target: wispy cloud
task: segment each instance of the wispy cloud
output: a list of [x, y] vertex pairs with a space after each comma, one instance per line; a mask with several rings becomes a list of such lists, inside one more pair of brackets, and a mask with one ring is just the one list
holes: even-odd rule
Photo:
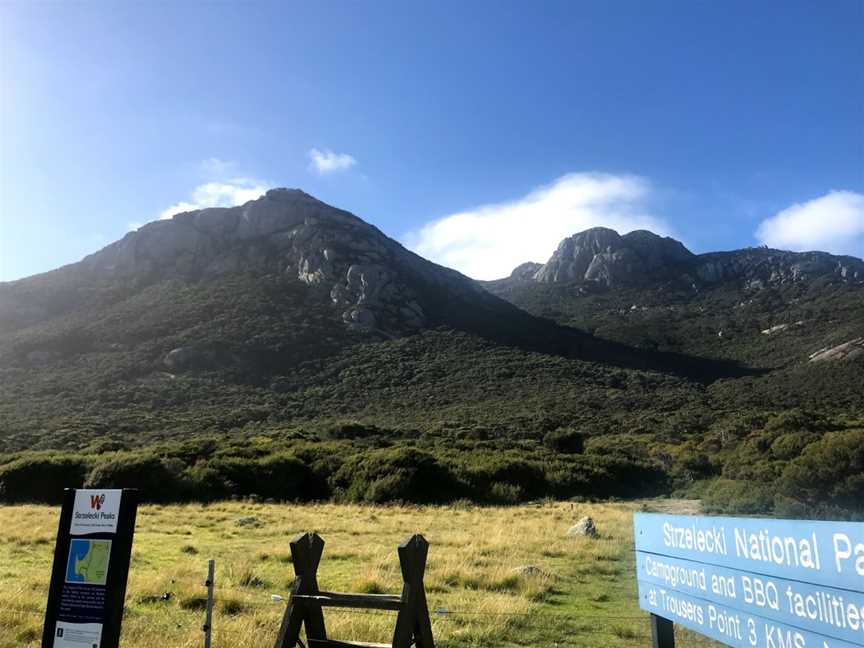
[[864, 195], [851, 191], [831, 191], [825, 195], [802, 203], [793, 204], [760, 224], [755, 235], [758, 240], [772, 247], [799, 251], [818, 250], [864, 257]]
[[[237, 163], [214, 157], [202, 161], [199, 165], [201, 176], [205, 181], [193, 188], [188, 199], [180, 201], [162, 210], [158, 215], [158, 219], [169, 219], [178, 213], [213, 207], [233, 207], [258, 198], [270, 188], [267, 182], [257, 179], [240, 175]], [[139, 223], [129, 223], [129, 229], [134, 230], [142, 225]]]
[[201, 174], [205, 177], [212, 180], [222, 180], [239, 175], [237, 162], [232, 161], [213, 156], [200, 162], [199, 167]]
[[595, 173], [571, 173], [532, 191], [525, 196], [512, 202], [484, 205], [435, 220], [405, 237], [406, 245], [421, 255], [478, 279], [492, 279], [506, 276], [519, 264], [528, 261], [545, 262], [563, 238], [590, 227], [606, 226], [623, 233], [638, 229], [649, 229], [661, 235], [668, 235], [672, 230], [662, 219], [650, 213], [648, 204], [654, 192], [649, 180], [636, 176]]
[[312, 148], [308, 153], [310, 160], [310, 169], [320, 175], [328, 174], [346, 170], [356, 165], [357, 161], [354, 157], [346, 153], [336, 153], [328, 149], [320, 150], [316, 148]]
[[253, 179], [243, 178], [236, 178], [225, 182], [209, 182], [198, 186], [193, 189], [190, 200], [181, 201], [163, 210], [159, 215], [159, 219], [167, 219], [178, 213], [212, 207], [230, 207], [243, 204], [248, 201], [256, 199], [266, 192], [268, 188], [265, 184]]

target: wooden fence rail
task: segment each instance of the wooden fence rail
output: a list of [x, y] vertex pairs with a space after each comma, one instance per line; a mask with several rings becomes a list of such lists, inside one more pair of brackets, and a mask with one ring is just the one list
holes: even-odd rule
[[[314, 532], [296, 536], [290, 543], [295, 579], [276, 643], [274, 648], [292, 648], [301, 645], [300, 632], [305, 627], [308, 648], [408, 648], [413, 645], [417, 648], [434, 648], [434, 643], [423, 581], [428, 553], [428, 542], [419, 534], [408, 537], [398, 547], [403, 583], [401, 595], [344, 593], [320, 591], [317, 581], [317, 573], [324, 547], [324, 540]], [[397, 611], [396, 624], [392, 642], [388, 644], [351, 642], [327, 638], [323, 607], [374, 609]]]

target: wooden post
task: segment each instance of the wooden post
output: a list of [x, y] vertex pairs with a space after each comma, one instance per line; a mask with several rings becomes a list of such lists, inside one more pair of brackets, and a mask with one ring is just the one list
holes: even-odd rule
[[318, 595], [317, 571], [324, 547], [324, 541], [317, 533], [307, 533], [296, 536], [290, 543], [295, 579], [291, 589], [291, 597], [287, 606], [276, 642], [275, 648], [293, 648], [296, 644], [301, 629], [305, 622], [307, 639], [326, 640], [326, 632], [321, 605], [306, 599], [296, 599], [295, 595]]
[[674, 626], [672, 621], [651, 613], [652, 648], [674, 648], [675, 644], [674, 637]]
[[208, 575], [205, 584], [207, 588], [207, 602], [205, 616], [205, 622], [202, 628], [204, 634], [204, 648], [211, 648], [212, 632], [212, 616], [214, 593], [215, 565], [215, 560], [208, 560]]
[[403, 578], [402, 607], [399, 611], [393, 641], [393, 648], [409, 648], [413, 641], [416, 648], [434, 648], [434, 643], [423, 581], [428, 553], [428, 543], [422, 535], [417, 534], [405, 539], [399, 546], [398, 551]]
[[[403, 541], [398, 550], [403, 579], [402, 595], [382, 594], [361, 594], [320, 591], [317, 582], [317, 571], [325, 542], [316, 534], [311, 533], [298, 536], [290, 542], [295, 575], [287, 608], [284, 615], [275, 648], [295, 648], [300, 641], [300, 631], [305, 626], [308, 648], [434, 648], [432, 633], [423, 581], [428, 551], [428, 542], [420, 535], [414, 535]], [[373, 609], [398, 611], [392, 644], [370, 644], [327, 639], [322, 607]]]

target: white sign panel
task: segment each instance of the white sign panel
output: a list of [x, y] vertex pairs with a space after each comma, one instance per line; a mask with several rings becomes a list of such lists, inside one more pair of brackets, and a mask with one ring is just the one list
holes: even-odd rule
[[102, 624], [94, 623], [80, 624], [58, 621], [56, 625], [53, 648], [99, 648], [101, 642]]
[[73, 511], [70, 528], [70, 535], [84, 535], [96, 533], [116, 533], [122, 490], [118, 489], [96, 490], [76, 490]]

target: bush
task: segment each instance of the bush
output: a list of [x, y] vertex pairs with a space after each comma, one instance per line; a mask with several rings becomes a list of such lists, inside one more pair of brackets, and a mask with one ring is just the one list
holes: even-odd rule
[[471, 486], [476, 500], [503, 503], [511, 503], [515, 501], [538, 498], [547, 494], [548, 486], [544, 470], [541, 465], [520, 459], [495, 455], [475, 456], [466, 468], [466, 478]]
[[88, 469], [86, 461], [79, 457], [35, 456], [37, 457], [25, 457], [4, 465], [0, 466], [0, 500], [11, 502], [23, 502], [28, 501], [52, 503], [60, 503], [63, 499], [64, 488], [80, 488], [84, 482]]
[[710, 513], [763, 514], [771, 512], [774, 505], [774, 497], [771, 487], [763, 484], [757, 484], [747, 481], [739, 481], [724, 479], [717, 479], [707, 488], [703, 502], [706, 511]]
[[390, 448], [356, 455], [348, 459], [331, 478], [331, 483], [337, 496], [344, 500], [377, 503], [395, 501], [422, 503], [438, 503], [449, 502], [462, 496], [462, 488], [451, 471], [429, 454], [413, 448], [388, 449]]
[[290, 454], [278, 454], [258, 459], [224, 457], [212, 460], [207, 465], [208, 471], [203, 467], [195, 469], [205, 480], [198, 484], [199, 489], [209, 483], [216, 489], [222, 489], [221, 493], [211, 493], [210, 497], [255, 494], [262, 497], [280, 500], [299, 500], [306, 501], [327, 497], [321, 481], [303, 461]]
[[825, 507], [846, 509], [856, 513], [864, 513], [864, 429], [829, 433], [820, 440], [809, 445], [800, 456], [787, 465], [778, 481], [778, 492], [783, 496], [817, 510]]
[[560, 428], [546, 434], [543, 439], [543, 443], [553, 451], [565, 454], [581, 454], [584, 450], [585, 441], [583, 433], [567, 428]]
[[360, 439], [382, 435], [384, 431], [377, 427], [372, 425], [366, 425], [356, 422], [338, 423], [325, 431], [325, 435], [330, 438], [338, 440], [350, 439]]
[[134, 488], [140, 490], [139, 497], [141, 501], [160, 502], [182, 501], [188, 498], [190, 489], [183, 475], [184, 464], [179, 460], [168, 460], [152, 455], [117, 455], [115, 458], [96, 465], [89, 474], [84, 486], [90, 488]]

